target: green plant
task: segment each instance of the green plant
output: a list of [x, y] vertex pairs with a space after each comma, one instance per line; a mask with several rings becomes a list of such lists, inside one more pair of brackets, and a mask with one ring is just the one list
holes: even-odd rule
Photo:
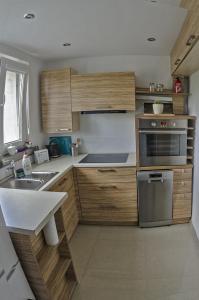
[[155, 100], [154, 103], [155, 104], [161, 104], [163, 103], [159, 100]]

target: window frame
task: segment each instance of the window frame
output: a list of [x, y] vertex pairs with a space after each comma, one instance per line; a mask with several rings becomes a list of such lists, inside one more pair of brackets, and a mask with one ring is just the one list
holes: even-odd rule
[[[7, 146], [12, 144], [13, 145], [18, 146], [23, 145], [26, 139], [28, 138], [29, 134], [29, 70], [28, 65], [3, 57], [0, 57], [0, 153], [6, 153], [7, 147]], [[20, 125], [20, 139], [18, 140], [7, 143], [4, 143], [4, 138], [3, 119], [4, 111], [5, 97], [5, 93], [6, 73], [7, 71], [16, 72], [16, 73], [23, 74], [24, 77], [22, 91], [21, 110], [19, 111]]]

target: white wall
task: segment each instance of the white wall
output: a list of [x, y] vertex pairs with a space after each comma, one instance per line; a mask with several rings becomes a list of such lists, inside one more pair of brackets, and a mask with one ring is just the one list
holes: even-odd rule
[[192, 218], [192, 222], [197, 234], [197, 235], [199, 239], [199, 71], [197, 72], [191, 76], [190, 81], [190, 89], [191, 95], [189, 99], [189, 113], [198, 117], [196, 123], [195, 149], [194, 168], [194, 176], [193, 197], [193, 205]]
[[29, 71], [30, 69], [30, 84], [29, 88], [30, 96], [30, 137], [33, 143], [40, 146], [43, 145], [44, 141], [44, 136], [41, 130], [40, 111], [39, 90], [39, 72], [43, 69], [43, 65], [42, 61], [14, 48], [0, 44], [0, 53], [3, 54], [23, 60], [28, 62], [30, 66]]
[[[79, 73], [87, 73], [119, 71], [134, 71], [136, 75], [136, 86], [148, 86], [150, 82], [163, 83], [167, 88], [171, 87], [170, 66], [169, 57], [165, 56], [150, 56], [126, 55], [124, 56], [89, 57], [52, 61], [46, 62], [45, 68], [55, 68], [72, 67]], [[82, 152], [130, 152], [135, 151], [135, 131], [134, 129], [135, 113], [129, 113], [127, 114], [114, 114], [92, 115], [85, 115], [81, 116], [80, 132], [72, 136], [79, 136], [82, 138], [83, 142]]]

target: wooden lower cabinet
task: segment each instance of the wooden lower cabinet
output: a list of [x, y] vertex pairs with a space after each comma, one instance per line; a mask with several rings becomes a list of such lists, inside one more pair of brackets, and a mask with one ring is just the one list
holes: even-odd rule
[[79, 220], [76, 195], [74, 183], [73, 172], [71, 169], [69, 172], [68, 172], [64, 175], [52, 186], [50, 190], [56, 192], [67, 192], [68, 194], [68, 198], [65, 202], [62, 207], [63, 213], [63, 218], [66, 234], [68, 240], [70, 240], [78, 224]]
[[182, 223], [187, 222], [191, 219], [192, 205], [192, 168], [187, 168], [185, 169], [173, 169], [174, 173], [173, 184], [173, 222], [176, 223]]
[[63, 208], [61, 207], [55, 214], [55, 218], [59, 239], [59, 244], [55, 246], [48, 246], [45, 241], [44, 235], [42, 229], [38, 235], [27, 235], [16, 233], [11, 233], [11, 238], [20, 261], [31, 288], [37, 300], [71, 300], [73, 292], [77, 284], [77, 280], [69, 247], [65, 232], [65, 228], [63, 220]]
[[137, 198], [136, 175], [136, 169], [132, 167], [125, 168], [79, 168], [76, 170], [77, 176], [79, 196], [82, 214], [81, 220], [83, 221], [105, 223], [130, 224], [137, 224], [138, 217], [137, 208]]

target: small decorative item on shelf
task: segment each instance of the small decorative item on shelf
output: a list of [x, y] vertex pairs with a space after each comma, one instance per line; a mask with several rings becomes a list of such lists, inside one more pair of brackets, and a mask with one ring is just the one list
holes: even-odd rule
[[163, 92], [164, 88], [164, 85], [159, 83], [159, 84], [156, 85], [156, 91], [159, 92]]
[[156, 92], [155, 91], [155, 83], [150, 83], [149, 87], [150, 93]]
[[154, 114], [162, 114], [164, 109], [164, 105], [161, 101], [157, 100], [158, 101], [154, 101], [153, 108]]
[[177, 77], [174, 82], [174, 89], [175, 93], [181, 93], [183, 89], [182, 88], [182, 83], [179, 77]]

